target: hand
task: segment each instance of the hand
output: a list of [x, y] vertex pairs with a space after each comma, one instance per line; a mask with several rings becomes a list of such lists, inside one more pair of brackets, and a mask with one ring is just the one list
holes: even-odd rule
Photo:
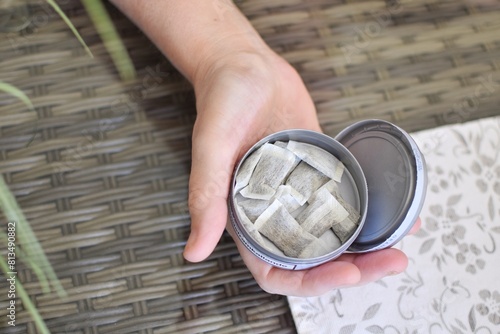
[[[222, 57], [211, 67], [198, 75], [198, 80], [194, 81], [198, 114], [193, 133], [193, 145], [189, 200], [192, 222], [191, 233], [183, 255], [187, 260], [195, 262], [205, 259], [214, 249], [222, 234], [228, 220], [227, 200], [232, 172], [236, 163], [253, 144], [268, 134], [284, 129], [299, 128], [321, 131], [313, 103], [299, 76], [291, 66], [272, 52], [262, 54], [239, 52]], [[407, 267], [407, 258], [400, 250], [390, 249], [363, 255], [345, 254], [336, 260], [312, 269], [294, 272], [273, 267], [251, 254], [235, 236], [229, 223], [228, 230], [233, 237], [246, 264], [261, 287], [271, 293], [290, 295], [317, 295], [338, 287], [360, 284], [376, 280], [388, 275], [402, 272]]]
[[[271, 51], [248, 21], [231, 1], [213, 1], [111, 0], [140, 27], [170, 60], [194, 85], [196, 94], [198, 115], [193, 132], [193, 145], [189, 200], [192, 223], [191, 234], [184, 252], [185, 259], [195, 262], [203, 260], [211, 253], [222, 235], [227, 219], [227, 199], [232, 172], [235, 164], [252, 145], [266, 135], [283, 129], [298, 128], [320, 131], [314, 106], [299, 76], [291, 66]], [[270, 292], [291, 295], [316, 295], [338, 287], [364, 283], [378, 279], [389, 274], [401, 272], [407, 266], [407, 258], [401, 251], [390, 249], [363, 255], [343, 255], [337, 260], [309, 270], [293, 272], [272, 267], [251, 254], [239, 241], [229, 226], [228, 231], [232, 234], [246, 264], [262, 288]]]
[[268, 134], [284, 129], [293, 128], [301, 128], [320, 131], [313, 103], [298, 75], [292, 67], [270, 51], [264, 55], [246, 52], [239, 52], [223, 56], [194, 82], [198, 113], [193, 132], [193, 144], [189, 202], [192, 221], [192, 230], [184, 255], [190, 261], [200, 261], [207, 257], [212, 251], [219, 240], [226, 225], [229, 186], [234, 166], [241, 156], [256, 142]]
[[[238, 241], [231, 227], [228, 223], [228, 229], [236, 243], [244, 261], [258, 283], [266, 292], [291, 296], [317, 296], [337, 288], [357, 286], [376, 281], [384, 277], [398, 274], [406, 269], [408, 262], [406, 255], [398, 249], [391, 248], [369, 253], [359, 254], [344, 254], [335, 260], [307, 270], [297, 271], [286, 270], [271, 266], [253, 255], [242, 243]], [[419, 218], [409, 234], [414, 234], [420, 227], [421, 221]]]

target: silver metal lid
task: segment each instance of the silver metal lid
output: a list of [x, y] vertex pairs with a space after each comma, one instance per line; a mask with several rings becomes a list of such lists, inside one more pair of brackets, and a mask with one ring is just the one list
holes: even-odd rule
[[335, 138], [345, 146], [354, 156], [361, 166], [368, 185], [368, 209], [365, 223], [360, 233], [348, 250], [354, 252], [363, 252], [372, 251], [389, 247], [395, 244], [406, 235], [417, 220], [425, 198], [427, 178], [424, 158], [413, 139], [403, 130], [388, 122], [380, 120], [366, 120], [354, 124], [341, 131]]

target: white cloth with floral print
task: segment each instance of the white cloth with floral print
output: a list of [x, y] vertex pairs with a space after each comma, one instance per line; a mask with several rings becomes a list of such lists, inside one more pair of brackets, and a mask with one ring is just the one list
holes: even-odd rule
[[428, 167], [429, 184], [425, 204], [421, 213], [422, 227], [416, 235], [407, 237], [396, 246], [404, 251], [409, 257], [409, 265], [406, 272], [360, 287], [333, 291], [319, 297], [309, 298], [289, 297], [290, 306], [299, 333], [344, 333], [500, 333], [500, 117], [492, 117], [463, 124], [441, 127], [412, 134], [425, 156]]

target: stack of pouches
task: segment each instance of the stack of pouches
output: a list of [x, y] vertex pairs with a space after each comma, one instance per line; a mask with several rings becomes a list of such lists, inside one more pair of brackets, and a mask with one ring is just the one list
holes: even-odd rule
[[248, 156], [241, 166], [236, 177], [235, 192], [236, 206], [240, 220], [246, 230], [257, 242], [270, 251], [277, 254], [295, 258], [310, 258], [322, 256], [336, 249], [353, 234], [359, 223], [359, 213], [341, 197], [338, 186], [342, 178], [345, 167], [336, 157], [321, 148], [308, 144], [294, 141], [284, 142], [279, 141], [272, 144], [266, 143]]

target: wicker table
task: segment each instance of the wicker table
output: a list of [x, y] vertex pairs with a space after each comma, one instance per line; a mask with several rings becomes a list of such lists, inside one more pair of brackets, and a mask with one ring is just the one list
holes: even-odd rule
[[[196, 264], [188, 263], [181, 257], [190, 224], [187, 206], [187, 187], [190, 164], [191, 131], [195, 115], [194, 95], [191, 87], [132, 23], [112, 9], [114, 21], [126, 43], [138, 73], [137, 81], [127, 84], [121, 82], [90, 21], [78, 1], [60, 1], [63, 8], [90, 46], [96, 58], [90, 59], [64, 23], [44, 1], [15, 2], [1, 10], [27, 14], [16, 21], [2, 21], [0, 44], [0, 79], [15, 85], [31, 98], [36, 110], [31, 111], [13, 97], [0, 93], [0, 171], [17, 197], [69, 295], [66, 299], [43, 294], [32, 272], [19, 267], [18, 276], [53, 333], [283, 333], [296, 332], [285, 297], [269, 295], [260, 289], [245, 267], [232, 241], [226, 234], [209, 260]], [[324, 131], [332, 136], [348, 124], [365, 118], [379, 118], [391, 121], [410, 131], [499, 114], [500, 21], [498, 1], [487, 1], [481, 5], [453, 0], [408, 0], [401, 2], [304, 0], [268, 1], [238, 1], [239, 6], [270, 45], [298, 69], [313, 96]], [[36, 333], [35, 326], [22, 306], [17, 313], [17, 326], [8, 328], [8, 333]], [[5, 285], [0, 284], [0, 327], [4, 326], [6, 300]], [[475, 89], [485, 81], [491, 94], [474, 95]]]

